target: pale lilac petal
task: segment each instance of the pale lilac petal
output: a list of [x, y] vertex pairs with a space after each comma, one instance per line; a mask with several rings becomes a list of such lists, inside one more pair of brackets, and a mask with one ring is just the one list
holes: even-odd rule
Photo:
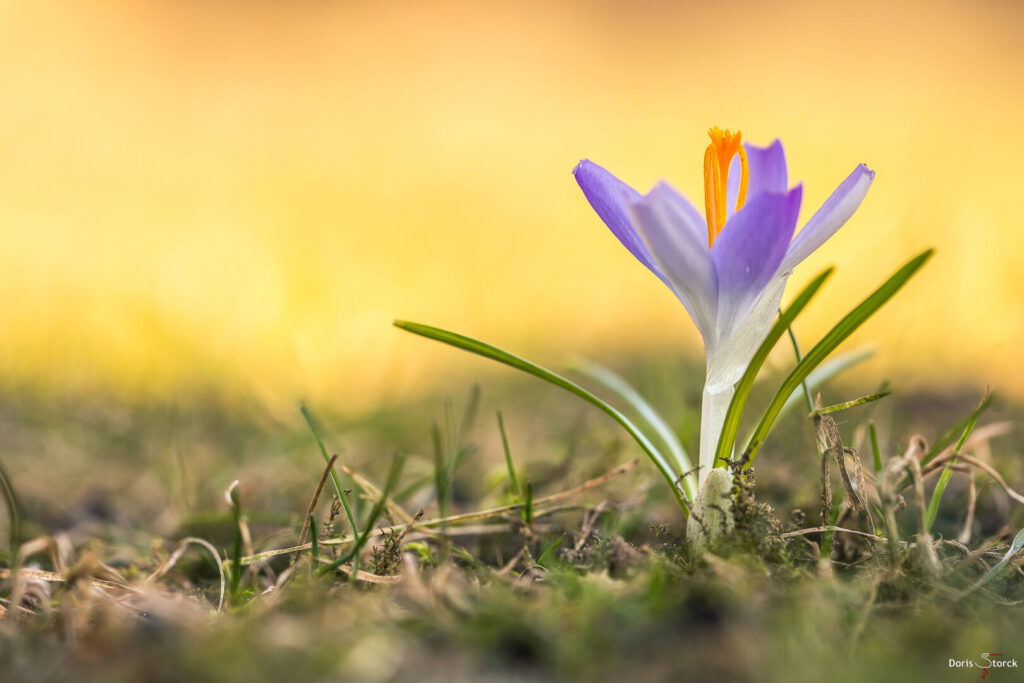
[[802, 187], [798, 185], [793, 190], [783, 193], [762, 193], [752, 198], [725, 226], [714, 242], [711, 252], [719, 282], [720, 298], [730, 297], [734, 298], [750, 291], [762, 289], [777, 271], [789, 244], [797, 221], [802, 194]]
[[575, 178], [591, 206], [606, 225], [625, 247], [644, 265], [662, 280], [667, 282], [664, 276], [657, 266], [632, 225], [629, 214], [628, 205], [640, 198], [640, 194], [600, 166], [588, 160], [583, 160], [572, 170]]
[[667, 183], [663, 181], [657, 184], [644, 198], [665, 207], [665, 211], [671, 211], [673, 215], [677, 217], [678, 226], [687, 233], [687, 239], [696, 244], [703, 245], [703, 251], [707, 253], [707, 227], [704, 213], [698, 210], [688, 199]]
[[[749, 144], [743, 144], [748, 157], [749, 177], [747, 196], [748, 201], [762, 192], [784, 193], [788, 188], [788, 174], [785, 154], [781, 141], [776, 140], [766, 147]], [[728, 213], [729, 217], [734, 213], [741, 177], [741, 164], [738, 154], [731, 162], [727, 189]]]
[[780, 140], [776, 140], [766, 147], [749, 144], [744, 145], [748, 158], [750, 176], [747, 197], [751, 198], [764, 192], [781, 193], [788, 191], [788, 173], [784, 149]]
[[714, 343], [717, 299], [717, 285], [715, 272], [706, 243], [706, 229], [702, 218], [686, 200], [667, 184], [662, 183], [630, 206], [633, 223], [673, 291], [687, 309], [707, 343]]
[[781, 271], [789, 272], [808, 256], [825, 243], [853, 214], [862, 202], [875, 176], [875, 172], [861, 164], [847, 177], [810, 219], [792, 241], [781, 265]]

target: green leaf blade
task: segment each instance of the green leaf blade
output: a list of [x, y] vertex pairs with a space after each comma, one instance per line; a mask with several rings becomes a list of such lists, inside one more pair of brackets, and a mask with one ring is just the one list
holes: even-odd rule
[[654, 463], [669, 484], [684, 514], [688, 514], [688, 510], [684, 497], [684, 493], [676, 483], [676, 477], [667, 461], [648, 438], [621, 412], [570, 380], [534, 363], [494, 346], [467, 336], [427, 325], [396, 319], [393, 324], [400, 329], [485, 357], [539, 378], [574, 394], [606, 413], [622, 426], [637, 442]]
[[834, 350], [898, 292], [906, 283], [928, 260], [933, 254], [935, 250], [928, 249], [912, 259], [903, 266], [848, 314], [807, 353], [785, 380], [766, 410], [744, 451], [752, 461], [773, 426], [785, 402], [792, 393], [799, 388], [801, 382]]
[[742, 413], [758, 373], [775, 345], [797, 317], [809, 303], [833, 272], [834, 268], [828, 268], [812, 280], [798, 295], [790, 306], [780, 315], [753, 357], [736, 387], [735, 392], [729, 406], [718, 443], [715, 460], [715, 466], [725, 463], [732, 455]]

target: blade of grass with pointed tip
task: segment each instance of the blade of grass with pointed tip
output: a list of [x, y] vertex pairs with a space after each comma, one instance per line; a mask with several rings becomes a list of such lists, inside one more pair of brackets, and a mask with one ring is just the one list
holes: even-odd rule
[[873, 421], [868, 421], [868, 427], [872, 452], [873, 462], [876, 475], [882, 472], [883, 467], [876, 429]]
[[967, 426], [972, 423], [976, 423], [980, 415], [988, 408], [991, 403], [993, 395], [986, 389], [983, 399], [975, 409], [956, 425], [946, 432], [931, 448], [922, 458], [921, 462], [922, 466], [927, 464], [963, 433]]
[[0, 489], [3, 495], [8, 514], [9, 546], [12, 559], [16, 557], [21, 541], [21, 506], [18, 497], [3, 465], [0, 462]]
[[989, 399], [987, 393], [978, 408], [970, 414], [971, 419], [965, 427], [954, 449], [954, 456], [949, 459], [941, 473], [926, 511], [925, 530], [930, 532], [933, 522], [937, 516], [940, 503], [953, 472], [953, 468], [956, 462], [956, 454], [959, 454], [973, 430], [980, 415], [980, 409], [983, 403]]
[[[693, 471], [693, 466], [686, 451], [673, 431], [657, 411], [634, 389], [622, 378], [612, 370], [596, 362], [586, 359], [579, 359], [577, 370], [598, 382], [614, 393], [631, 406], [655, 433], [674, 459], [680, 474]], [[696, 472], [682, 479], [682, 483], [686, 490], [687, 497], [693, 500], [696, 494]]]
[[545, 560], [556, 550], [559, 548], [565, 539], [565, 534], [563, 533], [557, 540], [553, 542], [541, 553], [536, 562], [538, 565], [545, 566]]
[[528, 481], [525, 486], [525, 493], [523, 509], [523, 513], [524, 522], [528, 525], [532, 524], [533, 512], [533, 496], [532, 483]]
[[888, 391], [872, 394], [849, 401], [824, 407], [811, 412], [811, 416], [828, 414], [845, 410], [879, 400], [892, 394]]
[[683, 491], [676, 484], [676, 476], [672, 471], [664, 457], [647, 437], [624, 415], [618, 410], [570, 380], [540, 366], [492, 345], [466, 336], [431, 326], [396, 319], [393, 324], [400, 329], [491, 359], [539, 378], [572, 393], [605, 412], [623, 427], [634, 439], [654, 463], [670, 486], [684, 515], [688, 514]]
[[818, 275], [801, 291], [790, 306], [781, 314], [752, 358], [746, 370], [737, 385], [725, 417], [714, 463], [717, 466], [726, 462], [732, 455], [742, 413], [758, 373], [772, 349], [781, 337], [818, 291], [834, 270], [830, 267]]
[[357, 576], [359, 554], [368, 541], [376, 523], [385, 508], [387, 500], [396, 486], [404, 466], [405, 460], [404, 456], [399, 454], [392, 459], [388, 474], [383, 488], [366, 521], [364, 531], [356, 537], [351, 548], [329, 564], [322, 567], [318, 572], [322, 575], [335, 571], [339, 566], [352, 559], [353, 565], [353, 570], [350, 574], [350, 580]]
[[504, 426], [502, 414], [498, 410], [497, 418], [505, 459], [509, 475], [510, 484], [515, 501], [519, 503], [522, 499], [519, 485], [512, 459], [506, 431]]
[[[339, 476], [332, 466], [331, 471], [332, 479], [335, 486], [338, 497], [341, 502], [351, 529], [354, 536], [359, 534], [358, 527], [346, 495], [342, 488]], [[304, 404], [300, 404], [300, 411], [304, 418], [319, 448], [326, 463], [330, 464], [330, 457], [315, 425], [315, 422], [310, 412]]]
[[748, 463], [753, 460], [774, 424], [785, 402], [792, 393], [799, 388], [801, 382], [833, 351], [901, 289], [912, 276], [920, 269], [933, 253], [933, 249], [928, 249], [909, 261], [846, 316], [810, 350], [787, 377], [764, 413], [744, 451], [748, 458]]

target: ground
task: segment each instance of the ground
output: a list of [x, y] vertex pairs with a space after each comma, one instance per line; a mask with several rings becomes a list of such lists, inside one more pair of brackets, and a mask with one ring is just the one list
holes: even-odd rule
[[[0, 456], [21, 522], [4, 526], [4, 618], [0, 626], [0, 679], [101, 681], [256, 680], [772, 680], [801, 681], [1014, 680], [1022, 669], [980, 667], [985, 652], [993, 662], [1024, 661], [1020, 558], [997, 565], [1024, 519], [1024, 509], [983, 471], [971, 466], [951, 477], [927, 543], [920, 532], [920, 500], [911, 481], [914, 435], [927, 441], [916, 461], [973, 410], [984, 387], [904, 393], [833, 415], [844, 444], [856, 450], [867, 473], [856, 491], [875, 491], [868, 423], [876, 424], [881, 457], [912, 485], [871, 498], [874, 533], [864, 513], [842, 512], [837, 525], [863, 534], [802, 532], [819, 526], [822, 504], [821, 463], [806, 410], [795, 410], [782, 421], [753, 464], [736, 478], [736, 530], [707, 555], [695, 557], [684, 540], [686, 522], [663, 480], [618, 425], [577, 398], [534, 381], [500, 372], [449, 387], [450, 391], [352, 418], [340, 404], [307, 406], [328, 454], [338, 454], [334, 471], [360, 531], [370, 527], [354, 581], [343, 538], [351, 533], [332, 478], [325, 476], [312, 521], [318, 545], [252, 562], [246, 556], [296, 546], [326, 463], [299, 409], [277, 413], [243, 400], [196, 394], [161, 400], [99, 396], [44, 396], [8, 387], [0, 397]], [[699, 388], [672, 378], [697, 376], [691, 363], [656, 357], [619, 368], [666, 417], [685, 445], [695, 450]], [[1010, 488], [1024, 488], [1019, 436], [1011, 429], [1021, 407], [997, 397], [962, 452], [996, 471]], [[824, 404], [837, 403], [875, 390], [852, 382], [825, 389]], [[396, 456], [404, 463], [384, 506], [377, 506]], [[517, 482], [511, 483], [496, 415], [500, 409]], [[845, 488], [835, 467], [829, 477], [837, 510]], [[976, 496], [967, 535], [971, 469], [975, 471]], [[222, 560], [224, 579], [208, 548], [187, 538], [206, 540]], [[922, 482], [928, 503], [938, 471]], [[471, 518], [436, 524], [444, 514]]]

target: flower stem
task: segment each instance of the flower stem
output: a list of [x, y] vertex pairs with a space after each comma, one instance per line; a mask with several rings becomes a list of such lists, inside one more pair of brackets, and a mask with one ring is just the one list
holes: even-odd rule
[[724, 421], [735, 390], [732, 385], [720, 392], [711, 392], [706, 387], [702, 397], [700, 443], [698, 482], [702, 485], [713, 467], [719, 439], [721, 435]]

